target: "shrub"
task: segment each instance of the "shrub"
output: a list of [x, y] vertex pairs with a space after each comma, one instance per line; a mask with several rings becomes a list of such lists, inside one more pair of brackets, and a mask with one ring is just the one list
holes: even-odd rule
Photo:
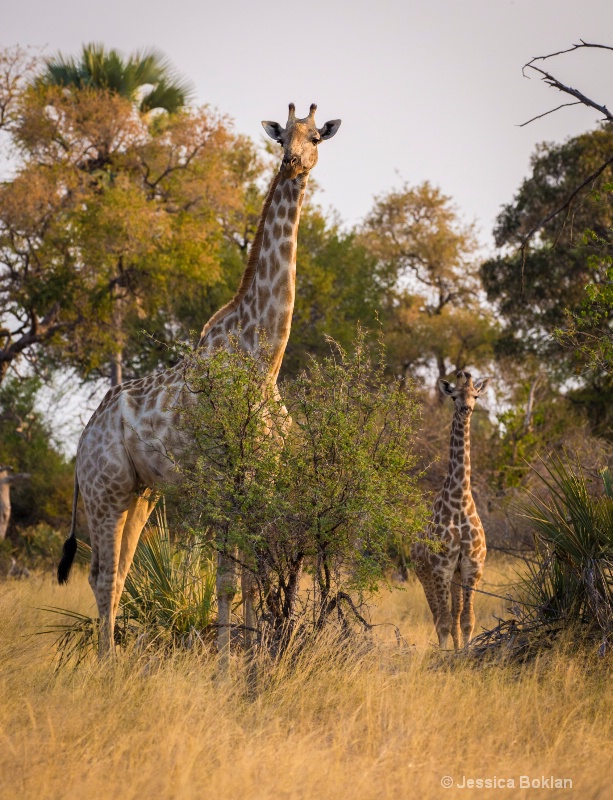
[[547, 495], [534, 495], [520, 510], [535, 530], [535, 561], [528, 563], [529, 573], [522, 583], [523, 593], [535, 617], [546, 624], [560, 620], [564, 625], [579, 624], [599, 633], [602, 639], [602, 652], [606, 647], [613, 631], [613, 473], [608, 469], [601, 471], [602, 487], [595, 493], [590, 491], [586, 477], [580, 466], [573, 466], [568, 458], [554, 457], [544, 465], [544, 474], [540, 476], [548, 491]]
[[[268, 369], [269, 351], [264, 343], [258, 356], [237, 349], [212, 355], [195, 351], [186, 373], [191, 400], [181, 413], [181, 427], [190, 446], [191, 458], [181, 458], [180, 494], [186, 499], [186, 515], [193, 525], [214, 530], [213, 544], [224, 557], [238, 560], [257, 580], [259, 621], [277, 631], [295, 627], [298, 619], [319, 629], [332, 618], [346, 625], [349, 619], [361, 619], [356, 609], [366, 593], [374, 591], [389, 564], [388, 545], [390, 538], [406, 543], [423, 522], [424, 508], [415, 484], [413, 439], [418, 407], [410, 390], [390, 382], [384, 372], [384, 355], [381, 350], [375, 363], [366, 349], [364, 335], [359, 333], [351, 353], [330, 340], [330, 355], [318, 361], [311, 359], [309, 370], [281, 386], [287, 409], [276, 395], [262, 386], [262, 374]], [[310, 591], [298, 591], [304, 571], [312, 578]]]

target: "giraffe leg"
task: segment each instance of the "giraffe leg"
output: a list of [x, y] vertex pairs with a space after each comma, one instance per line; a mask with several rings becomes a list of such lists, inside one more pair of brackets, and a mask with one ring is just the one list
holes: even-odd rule
[[157, 502], [157, 495], [152, 496], [152, 491], [146, 488], [140, 495], [133, 498], [127, 513], [127, 518], [122, 532], [121, 545], [114, 597], [114, 617], [116, 617], [128, 572], [132, 563], [135, 551], [143, 529]]
[[451, 586], [451, 605], [452, 627], [451, 632], [455, 650], [459, 650], [461, 646], [460, 625], [460, 617], [463, 604], [462, 599], [461, 576], [460, 570], [456, 569], [453, 576]]
[[475, 622], [475, 616], [473, 607], [474, 599], [474, 590], [478, 585], [481, 579], [483, 571], [483, 563], [463, 558], [461, 566], [461, 578], [463, 597], [463, 607], [460, 620], [463, 640], [463, 646], [466, 648], [471, 640]]
[[430, 566], [426, 561], [420, 559], [415, 562], [415, 572], [422, 585], [430, 609], [433, 617], [434, 624], [436, 626], [438, 615], [438, 604], [436, 592]]
[[122, 534], [128, 512], [109, 509], [103, 517], [97, 519], [90, 529], [90, 533], [93, 545], [97, 551], [97, 572], [93, 568], [90, 574], [90, 580], [96, 599], [100, 623], [99, 642], [99, 656], [103, 658], [114, 654], [115, 595]]
[[436, 628], [439, 641], [439, 645], [441, 649], [448, 649], [448, 641], [452, 626], [452, 619], [449, 606], [451, 581], [453, 573], [446, 569], [435, 569], [433, 571], [433, 580], [436, 594], [438, 613], [436, 624]]

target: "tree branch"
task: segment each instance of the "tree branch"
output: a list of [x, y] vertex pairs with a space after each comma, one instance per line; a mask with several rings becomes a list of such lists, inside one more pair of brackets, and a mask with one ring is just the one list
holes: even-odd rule
[[604, 115], [607, 121], [613, 121], [613, 116], [606, 106], [597, 103], [589, 98], [580, 91], [562, 83], [551, 74], [531, 64], [526, 64], [523, 69], [529, 68], [541, 74], [543, 81], [553, 88], [577, 98], [579, 103], [595, 109]]
[[[536, 61], [542, 61], [583, 48], [595, 48], [609, 50], [613, 50], [613, 46], [590, 43], [580, 40], [580, 44], [576, 44], [569, 48], [543, 56], [534, 57], [522, 67], [522, 74], [527, 78], [526, 69], [534, 70], [542, 76], [542, 80], [552, 87], [575, 98], [575, 102], [561, 104], [554, 109], [534, 117], [521, 125], [521, 127], [554, 112], [563, 107], [581, 104], [594, 109], [603, 114], [606, 122], [613, 122], [613, 115], [604, 104], [597, 103], [578, 90], [564, 84], [548, 72], [534, 65]], [[519, 250], [522, 254], [521, 269], [521, 281], [523, 290], [527, 245], [534, 235], [545, 225], [563, 211], [567, 211], [566, 217], [553, 246], [556, 246], [574, 200], [585, 187], [601, 175], [604, 170], [613, 163], [613, 156], [604, 162], [570, 193], [563, 203], [535, 225], [521, 241]]]
[[607, 121], [613, 121], [613, 116], [606, 106], [597, 103], [589, 98], [578, 90], [564, 84], [552, 75], [539, 67], [534, 66], [534, 62], [539, 61], [543, 61], [557, 56], [584, 48], [596, 48], [600, 49], [613, 50], [613, 46], [590, 43], [580, 40], [580, 44], [575, 44], [570, 48], [543, 56], [534, 57], [522, 67], [522, 73], [524, 77], [528, 77], [525, 72], [526, 69], [531, 69], [539, 73], [542, 77], [541, 79], [553, 88], [557, 89], [576, 98], [577, 102], [573, 103], [563, 104], [552, 110], [536, 117], [522, 125], [526, 125], [539, 118], [568, 105], [582, 104], [595, 109], [604, 114]]
[[548, 111], [538, 115], [532, 118], [525, 122], [518, 125], [518, 127], [523, 127], [538, 119], [542, 118], [548, 115], [553, 113], [561, 108], [575, 105], [582, 104], [580, 100], [574, 102], [566, 103], [562, 104]]

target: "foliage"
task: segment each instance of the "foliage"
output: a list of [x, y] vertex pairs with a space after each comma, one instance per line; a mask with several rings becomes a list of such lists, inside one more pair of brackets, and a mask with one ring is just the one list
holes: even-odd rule
[[[36, 401], [41, 384], [38, 378], [32, 377], [24, 379], [11, 378], [0, 387], [0, 464], [7, 464], [14, 472], [27, 474], [28, 478], [15, 482], [11, 489], [12, 514], [13, 522], [21, 527], [45, 523], [44, 527], [61, 528], [70, 520], [73, 485], [72, 468], [54, 440], [51, 424], [36, 408]], [[20, 540], [29, 555], [28, 540], [24, 542], [25, 530]]]
[[456, 307], [450, 304], [445, 305], [440, 313], [432, 314], [427, 313], [423, 297], [405, 292], [399, 298], [385, 327], [385, 336], [391, 363], [395, 365], [397, 373], [405, 377], [414, 373], [417, 368], [434, 366], [441, 377], [448, 377], [450, 373], [454, 374], [470, 365], [482, 366], [489, 365], [494, 356], [499, 326], [489, 313], [476, 306], [472, 308]]
[[119, 627], [131, 631], [138, 629], [148, 642], [163, 643], [190, 647], [204, 640], [214, 619], [215, 563], [209, 550], [199, 541], [172, 542], [163, 507], [156, 510], [154, 523], [149, 523], [136, 551], [134, 563], [127, 577], [121, 604]]
[[509, 358], [499, 361], [504, 366], [505, 382], [508, 393], [503, 399], [502, 393], [498, 396], [504, 405], [496, 416], [499, 426], [499, 435], [494, 459], [490, 467], [492, 475], [496, 475], [496, 484], [499, 489], [522, 486], [540, 452], [560, 446], [569, 428], [580, 428], [582, 421], [582, 415], [565, 396], [559, 393], [535, 359], [528, 359], [522, 364], [516, 364]]
[[180, 412], [179, 428], [183, 432], [188, 452], [179, 456], [175, 468], [181, 472], [179, 495], [188, 499], [194, 516], [205, 529], [215, 528], [217, 549], [225, 553], [239, 546], [248, 547], [252, 520], [257, 509], [270, 501], [271, 481], [278, 469], [278, 436], [283, 437], [287, 413], [281, 403], [263, 382], [271, 356], [265, 344], [258, 355], [239, 349], [238, 340], [234, 338], [232, 353], [221, 349], [211, 354], [203, 348], [198, 348], [188, 355], [185, 362], [185, 387], [187, 398]]
[[60, 87], [42, 79], [27, 87], [22, 84], [9, 134], [18, 160], [13, 179], [0, 186], [0, 294], [3, 311], [1, 323], [0, 379], [5, 376], [13, 360], [26, 356], [37, 368], [46, 363], [74, 367], [84, 378], [106, 374], [111, 366], [118, 369], [122, 361], [130, 374], [151, 367], [151, 348], [143, 347], [140, 332], [144, 326], [164, 340], [177, 335], [177, 319], [194, 294], [202, 293], [218, 279], [225, 221], [242, 204], [255, 168], [253, 147], [232, 133], [228, 121], [205, 108], [153, 116], [137, 112], [131, 99], [102, 86]]
[[[606, 284], [606, 255], [610, 246], [609, 232], [613, 223], [613, 211], [608, 196], [590, 192], [578, 195], [564, 221], [553, 219], [542, 228], [536, 247], [528, 252], [522, 267], [522, 254], [514, 250], [487, 261], [481, 266], [481, 276], [490, 301], [495, 302], [505, 322], [505, 330], [499, 344], [499, 351], [522, 357], [534, 353], [552, 374], [563, 380], [576, 373], [577, 351], [560, 348], [551, 335], [554, 328], [563, 328], [567, 309], [573, 315], [579, 313], [586, 284]], [[546, 143], [539, 146], [532, 158], [532, 175], [523, 181], [512, 203], [505, 206], [499, 216], [495, 232], [498, 247], [517, 247], [531, 229], [553, 209], [559, 206], [596, 166], [600, 165], [610, 153], [613, 142], [613, 131], [604, 128], [570, 139], [562, 145]], [[594, 183], [600, 188], [606, 179], [606, 173]], [[582, 237], [585, 230], [593, 231], [593, 236]]]
[[44, 72], [37, 79], [37, 85], [84, 89], [95, 89], [113, 92], [137, 104], [140, 111], [162, 110], [172, 113], [184, 107], [191, 93], [191, 89], [186, 82], [177, 77], [167, 59], [159, 51], [151, 50], [135, 53], [126, 59], [115, 49], [106, 50], [102, 44], [89, 44], [83, 46], [79, 59], [59, 55], [46, 59]]
[[[343, 619], [343, 606], [355, 611], [354, 600], [374, 588], [388, 563], [387, 546], [389, 538], [408, 539], [421, 521], [423, 510], [415, 485], [413, 439], [417, 408], [411, 394], [386, 380], [383, 352], [376, 366], [368, 354], [363, 333], [358, 335], [352, 353], [331, 342], [332, 354], [320, 361], [312, 359], [309, 370], [281, 386], [287, 410], [262, 379], [266, 371], [267, 348], [257, 355], [238, 350], [210, 355], [196, 350], [186, 374], [192, 401], [183, 409], [181, 427], [192, 444], [191, 457], [181, 471], [180, 494], [187, 499], [190, 520], [213, 531], [215, 547], [227, 557], [238, 551], [246, 568], [254, 572], [259, 585], [261, 617], [275, 629], [295, 621], [297, 612], [320, 628], [335, 610]], [[304, 567], [313, 576], [313, 591], [299, 599], [298, 588]]]
[[535, 531], [535, 561], [528, 564], [529, 574], [522, 584], [523, 593], [537, 617], [544, 623], [561, 620], [565, 625], [580, 624], [589, 626], [601, 635], [604, 649], [613, 633], [613, 479], [610, 469], [604, 469], [601, 475], [604, 488], [595, 493], [591, 490], [580, 466], [574, 467], [568, 458], [553, 457], [551, 463], [543, 464], [544, 472], [541, 477], [548, 491], [548, 496], [535, 495], [521, 507], [521, 513], [528, 519]]
[[[613, 369], [613, 253], [611, 236], [613, 228], [608, 228], [605, 235], [592, 229], [585, 231], [583, 238], [585, 246], [589, 248], [587, 264], [591, 272], [591, 279], [585, 287], [584, 295], [577, 311], [567, 310], [565, 326], [554, 331], [555, 338], [562, 344], [573, 348], [583, 356], [589, 369], [611, 374]], [[603, 185], [597, 197], [603, 205], [613, 199], [613, 182]]]
[[332, 353], [325, 358], [311, 363], [309, 373], [304, 372], [283, 391], [296, 426], [291, 429], [292, 439], [282, 455], [284, 487], [291, 502], [289, 522], [300, 551], [304, 553], [318, 593], [319, 614], [322, 618], [336, 608], [338, 597], [343, 591], [373, 591], [387, 566], [389, 541], [407, 542], [422, 524], [424, 511], [416, 486], [414, 437], [419, 410], [410, 387], [403, 388], [395, 381], [389, 382], [385, 374], [386, 360], [382, 344], [374, 359], [366, 350], [364, 335], [360, 331], [351, 351], [345, 351], [336, 342], [330, 342]]
[[489, 311], [479, 305], [480, 282], [474, 257], [476, 242], [472, 226], [462, 224], [450, 198], [426, 182], [414, 188], [405, 183], [401, 189], [376, 198], [372, 210], [363, 224], [359, 238], [377, 261], [379, 274], [386, 291], [386, 301], [382, 316], [395, 372], [399, 375], [406, 375], [417, 367], [435, 367], [441, 377], [472, 364], [484, 364], [491, 358], [496, 328]]
[[362, 235], [370, 250], [385, 267], [389, 285], [396, 285], [401, 278], [413, 277], [424, 293], [428, 293], [432, 310], [438, 312], [449, 303], [468, 299], [478, 288], [475, 271], [471, 266], [470, 257], [476, 246], [473, 229], [460, 223], [450, 199], [437, 188], [426, 182], [414, 188], [405, 183], [401, 189], [376, 198], [372, 210], [364, 222]]
[[386, 286], [381, 274], [379, 264], [354, 232], [344, 232], [337, 221], [328, 222], [322, 211], [314, 205], [306, 204], [302, 210], [297, 258], [297, 279], [295, 304], [290, 337], [284, 358], [282, 376], [294, 377], [309, 365], [309, 356], [322, 357], [328, 353], [327, 335], [346, 348], [351, 347], [357, 324], [371, 330], [377, 327], [379, 313], [386, 303]]

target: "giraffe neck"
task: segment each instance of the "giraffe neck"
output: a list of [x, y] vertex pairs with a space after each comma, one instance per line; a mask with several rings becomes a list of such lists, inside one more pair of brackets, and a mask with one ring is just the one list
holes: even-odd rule
[[201, 332], [200, 346], [225, 346], [229, 336], [236, 336], [241, 347], [250, 350], [257, 350], [261, 339], [265, 339], [270, 361], [269, 378], [276, 380], [289, 337], [295, 294], [297, 236], [301, 210], [308, 179], [308, 173], [291, 180], [280, 171], [273, 181], [266, 199], [245, 272], [238, 291], [232, 301], [214, 315]]
[[450, 444], [450, 455], [448, 475], [447, 479], [450, 489], [461, 487], [463, 495], [471, 495], [470, 479], [471, 475], [470, 452], [470, 417], [467, 418], [457, 412], [453, 416]]
[[301, 211], [308, 179], [308, 173], [291, 181], [280, 173], [265, 219], [260, 254], [253, 284], [253, 301], [258, 309], [256, 322], [270, 349], [271, 363], [271, 377], [276, 378], [280, 369], [290, 332], [295, 296], [297, 238]]

